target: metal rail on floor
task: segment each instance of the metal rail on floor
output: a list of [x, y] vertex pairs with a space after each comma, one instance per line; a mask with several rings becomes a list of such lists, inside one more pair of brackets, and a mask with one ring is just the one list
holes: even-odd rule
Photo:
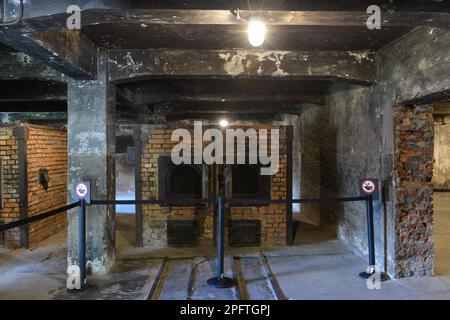
[[356, 197], [324, 198], [296, 199], [276, 199], [272, 200], [260, 199], [230, 199], [219, 197], [216, 200], [216, 204], [218, 219], [218, 223], [217, 256], [217, 271], [216, 276], [208, 280], [208, 285], [215, 288], [229, 288], [235, 286], [236, 280], [225, 276], [224, 271], [224, 207], [227, 205], [231, 206], [236, 205], [259, 205], [282, 204], [288, 205], [304, 203], [328, 203], [351, 202], [357, 202], [366, 201], [368, 240], [369, 262], [369, 266], [368, 270], [360, 273], [359, 276], [366, 279], [374, 274], [375, 258], [374, 231], [373, 204], [373, 199], [372, 194], [368, 196]]
[[[222, 197], [218, 197], [215, 199], [181, 199], [159, 200], [92, 200], [88, 203], [83, 199], [63, 207], [30, 217], [2, 225], [0, 225], [0, 232], [22, 226], [27, 224], [45, 219], [78, 207], [78, 231], [79, 241], [78, 264], [80, 275], [80, 285], [74, 289], [81, 290], [85, 287], [87, 282], [86, 275], [86, 210], [87, 206], [100, 205], [115, 205], [126, 204], [135, 205], [139, 204], [144, 205], [163, 205], [170, 206], [181, 205], [214, 204], [218, 219], [217, 258], [217, 271], [215, 277], [208, 280], [208, 285], [215, 288], [228, 288], [236, 285], [236, 279], [225, 277], [224, 272], [224, 207], [242, 204], [260, 206], [274, 204], [281, 204], [288, 205], [304, 203], [325, 203], [354, 202], [365, 201], [367, 210], [368, 247], [369, 251], [369, 266], [373, 267], [375, 263], [374, 231], [373, 214], [373, 200], [372, 196], [366, 196], [364, 197], [319, 198], [303, 199], [289, 199], [285, 200], [279, 199], [272, 200], [256, 199], [229, 199]], [[363, 272], [359, 275], [364, 278], [368, 278], [373, 274], [374, 270], [368, 270], [368, 272]]]

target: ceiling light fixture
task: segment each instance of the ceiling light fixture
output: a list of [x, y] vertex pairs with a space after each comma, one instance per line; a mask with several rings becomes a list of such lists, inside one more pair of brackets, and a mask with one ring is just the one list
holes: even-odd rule
[[228, 127], [229, 123], [228, 120], [224, 119], [221, 119], [219, 123], [221, 127]]
[[260, 20], [255, 18], [251, 18], [248, 24], [248, 39], [250, 44], [255, 47], [259, 47], [260, 46], [264, 43], [266, 34], [266, 27], [265, 23]]

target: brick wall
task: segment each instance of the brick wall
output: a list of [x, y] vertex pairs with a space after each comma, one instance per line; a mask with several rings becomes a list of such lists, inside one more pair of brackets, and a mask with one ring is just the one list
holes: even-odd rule
[[[286, 214], [287, 214], [285, 205], [275, 205], [273, 204], [268, 206], [254, 207], [232, 207], [231, 212], [231, 220], [246, 219], [253, 219], [261, 221], [261, 243], [264, 245], [276, 244], [277, 245], [286, 245], [286, 233], [287, 225]], [[273, 126], [254, 126], [255, 130], [264, 129], [280, 129], [280, 165], [278, 173], [271, 177], [271, 199], [274, 200], [287, 199], [287, 178], [286, 132], [285, 127]]]
[[[181, 125], [172, 124], [171, 126], [167, 125], [159, 125], [149, 126], [147, 130], [143, 130], [142, 159], [141, 158], [142, 174], [142, 199], [158, 199], [158, 158], [163, 155], [170, 155], [173, 147], [179, 142], [171, 141], [171, 135], [174, 129], [185, 127]], [[167, 219], [195, 219], [199, 208], [193, 207], [171, 207], [149, 206], [143, 206], [143, 233], [144, 246], [151, 246], [162, 247], [167, 245]]]
[[[27, 162], [28, 198], [28, 217], [66, 205], [67, 201], [67, 136], [66, 132], [47, 127], [31, 125], [23, 125], [29, 130], [29, 137], [27, 143]], [[18, 142], [13, 132], [14, 126], [0, 127], [0, 156], [3, 160], [4, 167], [3, 174], [4, 181], [3, 190], [4, 204], [0, 212], [0, 223], [6, 223], [20, 219], [19, 168]], [[66, 215], [61, 214], [29, 225], [28, 233], [29, 245], [34, 246], [39, 242], [60, 231], [66, 227]], [[14, 248], [20, 246], [20, 229], [16, 228], [4, 233], [4, 246]], [[47, 169], [50, 177], [49, 185], [47, 191], [39, 182], [38, 169]]]
[[[28, 126], [29, 130], [29, 138], [27, 146], [28, 160], [27, 158], [28, 172], [28, 215], [32, 216], [47, 211], [59, 208], [67, 204], [67, 136], [66, 132], [50, 128], [35, 126]], [[29, 231], [29, 244], [32, 246], [67, 227], [67, 219], [65, 214], [60, 214], [44, 220], [30, 224]], [[39, 177], [38, 173], [40, 169], [44, 169], [48, 170], [50, 179], [47, 191], [39, 182]]]
[[434, 267], [433, 236], [433, 188], [432, 184], [433, 168], [433, 112], [432, 107], [427, 105], [414, 107], [398, 106], [394, 109], [394, 183], [396, 195], [395, 200], [395, 229], [396, 237], [395, 250], [396, 268], [395, 273], [398, 277], [419, 276], [432, 276]]
[[[201, 239], [206, 240], [212, 239], [213, 229], [213, 216], [210, 209], [199, 207], [173, 207], [143, 206], [143, 232], [144, 246], [167, 246], [167, 219], [194, 219], [199, 223]], [[171, 125], [156, 125], [148, 126], [142, 131], [143, 135], [142, 157], [141, 161], [142, 173], [141, 179], [142, 187], [142, 199], [158, 199], [158, 158], [162, 155], [170, 155], [173, 148], [179, 142], [171, 140], [172, 131], [179, 128], [192, 128], [192, 124], [185, 124], [172, 123]], [[262, 228], [261, 239], [262, 244], [286, 244], [286, 205], [271, 205], [260, 207], [233, 207], [231, 211], [231, 219], [260, 219]], [[286, 164], [287, 160], [286, 153], [286, 132], [283, 127], [267, 126], [252, 126], [255, 130], [280, 128], [280, 171], [272, 177], [272, 199], [281, 199], [286, 197]]]
[[[0, 224], [11, 222], [18, 219], [20, 214], [19, 195], [19, 173], [18, 152], [17, 143], [13, 134], [13, 129], [12, 125], [7, 127], [0, 127], [0, 156], [3, 162], [3, 206], [0, 210]], [[20, 242], [20, 233], [18, 228], [16, 228], [0, 234], [0, 246], [17, 246]]]

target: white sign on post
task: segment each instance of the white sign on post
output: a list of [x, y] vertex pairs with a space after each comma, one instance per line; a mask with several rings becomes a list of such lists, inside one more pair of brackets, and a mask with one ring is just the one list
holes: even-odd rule
[[75, 201], [84, 200], [89, 204], [90, 204], [91, 198], [91, 187], [90, 182], [82, 181], [80, 182], [75, 183], [74, 187], [75, 195]]
[[380, 191], [379, 180], [377, 179], [364, 178], [359, 180], [359, 192], [360, 196], [372, 196], [372, 199], [376, 201], [380, 199]]

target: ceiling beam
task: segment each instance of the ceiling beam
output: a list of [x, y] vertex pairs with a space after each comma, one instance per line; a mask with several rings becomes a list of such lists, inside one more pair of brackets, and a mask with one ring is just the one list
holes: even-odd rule
[[[270, 7], [266, 5], [254, 7], [250, 10], [244, 6], [240, 6], [240, 20], [230, 11], [238, 8], [236, 3], [227, 3], [225, 8], [216, 1], [211, 1], [209, 5], [197, 7], [184, 2], [177, 5], [165, 6], [158, 3], [139, 1], [109, 1], [105, 2], [64, 0], [55, 1], [50, 5], [48, 0], [35, 0], [24, 3], [24, 14], [22, 24], [13, 27], [22, 32], [46, 31], [65, 28], [69, 15], [65, 12], [70, 5], [78, 5], [81, 9], [81, 27], [105, 23], [131, 23], [151, 25], [158, 24], [205, 25], [244, 25], [250, 16], [257, 15], [271, 25], [322, 26], [365, 26], [367, 20], [370, 15], [366, 13], [366, 9], [373, 3], [357, 4], [353, 0], [351, 5], [316, 5], [310, 4], [318, 1], [311, 1], [306, 5]], [[419, 2], [415, 4], [410, 1], [407, 6], [403, 5], [382, 5], [379, 0], [382, 11], [382, 27], [416, 27], [420, 26], [441, 27], [448, 27], [450, 9], [442, 4], [431, 3], [427, 6]], [[17, 15], [17, 9], [9, 12], [4, 20], [13, 21]]]
[[228, 102], [247, 102], [251, 101], [256, 102], [265, 102], [269, 101], [276, 102], [302, 102], [316, 104], [325, 104], [325, 95], [290, 94], [278, 94], [274, 95], [268, 94], [237, 93], [233, 94], [227, 93], [209, 93], [205, 92], [204, 94], [196, 93], [191, 94], [181, 93], [154, 93], [144, 90], [130, 90], [120, 89], [117, 91], [119, 96], [130, 104], [141, 105], [145, 105], [157, 103], [168, 102], [215, 102], [219, 103]]
[[[285, 117], [281, 114], [271, 113], [273, 114], [257, 114], [235, 113], [226, 113], [226, 119], [230, 121], [253, 121], [264, 122], [283, 121]], [[219, 114], [205, 113], [181, 113], [177, 114], [168, 114], [164, 116], [167, 122], [187, 120], [202, 120], [219, 121], [221, 117], [225, 117]]]
[[[131, 82], [119, 85], [116, 91], [130, 101], [139, 101], [143, 103], [152, 103], [160, 98], [177, 99], [176, 96], [187, 97], [186, 101], [195, 98], [198, 100], [218, 100], [228, 99], [237, 101], [258, 100], [264, 100], [269, 96], [275, 100], [287, 100], [283, 97], [290, 97], [290, 100], [302, 99], [308, 96], [317, 97], [320, 101], [327, 93], [332, 81], [309, 80], [299, 81], [288, 79], [277, 79], [277, 81], [258, 79], [216, 79], [154, 79], [146, 81]], [[206, 99], [201, 98], [206, 95]]]
[[[91, 9], [82, 14], [85, 16], [83, 26], [104, 23], [112, 24], [119, 23], [131, 23], [152, 25], [157, 24], [188, 25], [246, 25], [247, 21], [253, 16], [257, 16], [269, 25], [280, 26], [312, 26], [357, 27], [365, 26], [370, 15], [363, 11], [358, 12], [348, 11], [263, 11], [243, 10], [239, 11], [240, 20], [228, 10], [125, 10], [121, 11], [107, 10], [99, 10]], [[384, 12], [382, 15], [382, 27], [411, 27], [418, 26], [447, 27], [450, 15], [448, 13], [436, 12]]]
[[77, 30], [62, 30], [36, 33], [26, 34], [22, 34], [6, 28], [0, 28], [0, 42], [12, 47], [38, 60], [71, 78], [78, 80], [88, 80], [96, 78], [97, 74], [97, 48], [84, 34]]
[[219, 95], [215, 94], [193, 95], [172, 95], [169, 94], [165, 95], [159, 95], [147, 98], [145, 97], [140, 97], [136, 100], [137, 104], [148, 104], [168, 101], [169, 102], [215, 102], [219, 103], [226, 102], [246, 102], [250, 101], [261, 102], [265, 102], [269, 101], [276, 102], [300, 102], [316, 104], [322, 104], [326, 101], [324, 96], [305, 95], [242, 95], [237, 94], [235, 95]]
[[[65, 13], [67, 8], [71, 5], [76, 5], [85, 10], [94, 8], [106, 10], [111, 9], [122, 10], [143, 9], [157, 9], [174, 10], [178, 9], [197, 10], [230, 10], [238, 8], [242, 10], [264, 10], [297, 11], [301, 10], [312, 11], [363, 11], [370, 5], [374, 4], [373, 0], [339, 0], [327, 1], [293, 0], [272, 1], [262, 0], [192, 0], [188, 1], [172, 0], [111, 0], [107, 1], [89, 0], [34, 0], [30, 1], [24, 1], [24, 17], [27, 18]], [[379, 0], [375, 2], [385, 11], [433, 11], [437, 12], [444, 11], [449, 11], [448, 3], [444, 1], [430, 0], [400, 0], [396, 1], [388, 0]], [[18, 5], [13, 3], [8, 3], [6, 7], [6, 20], [13, 20], [18, 11]]]
[[175, 50], [152, 49], [148, 50], [109, 50], [109, 75], [111, 81], [120, 82], [158, 77], [258, 77], [304, 79], [341, 79], [356, 83], [367, 84], [374, 83], [376, 77], [375, 54], [371, 52], [348, 52], [328, 51], [306, 52], [276, 51], [226, 50]]
[[32, 101], [34, 102], [26, 101], [0, 101], [0, 112], [63, 112], [67, 111], [67, 105], [66, 101]]
[[195, 113], [204, 114], [221, 114], [225, 115], [232, 114], [246, 114], [250, 115], [267, 114], [301, 114], [304, 104], [302, 103], [288, 102], [284, 103], [267, 101], [265, 102], [230, 103], [195, 103], [191, 102], [175, 103], [162, 103], [153, 105], [153, 112], [156, 114], [197, 114]]
[[39, 80], [47, 80], [61, 82], [66, 82], [64, 75], [49, 66], [34, 58], [22, 52], [16, 52], [0, 51], [0, 80], [12, 80], [16, 79]]
[[0, 102], [5, 101], [66, 101], [67, 97], [67, 87], [65, 84], [59, 83], [39, 81], [8, 80], [7, 80], [5, 81], [0, 81]]
[[10, 122], [21, 121], [28, 121], [48, 123], [51, 122], [67, 122], [67, 112], [8, 112], [3, 114], [0, 120], [6, 123]]

